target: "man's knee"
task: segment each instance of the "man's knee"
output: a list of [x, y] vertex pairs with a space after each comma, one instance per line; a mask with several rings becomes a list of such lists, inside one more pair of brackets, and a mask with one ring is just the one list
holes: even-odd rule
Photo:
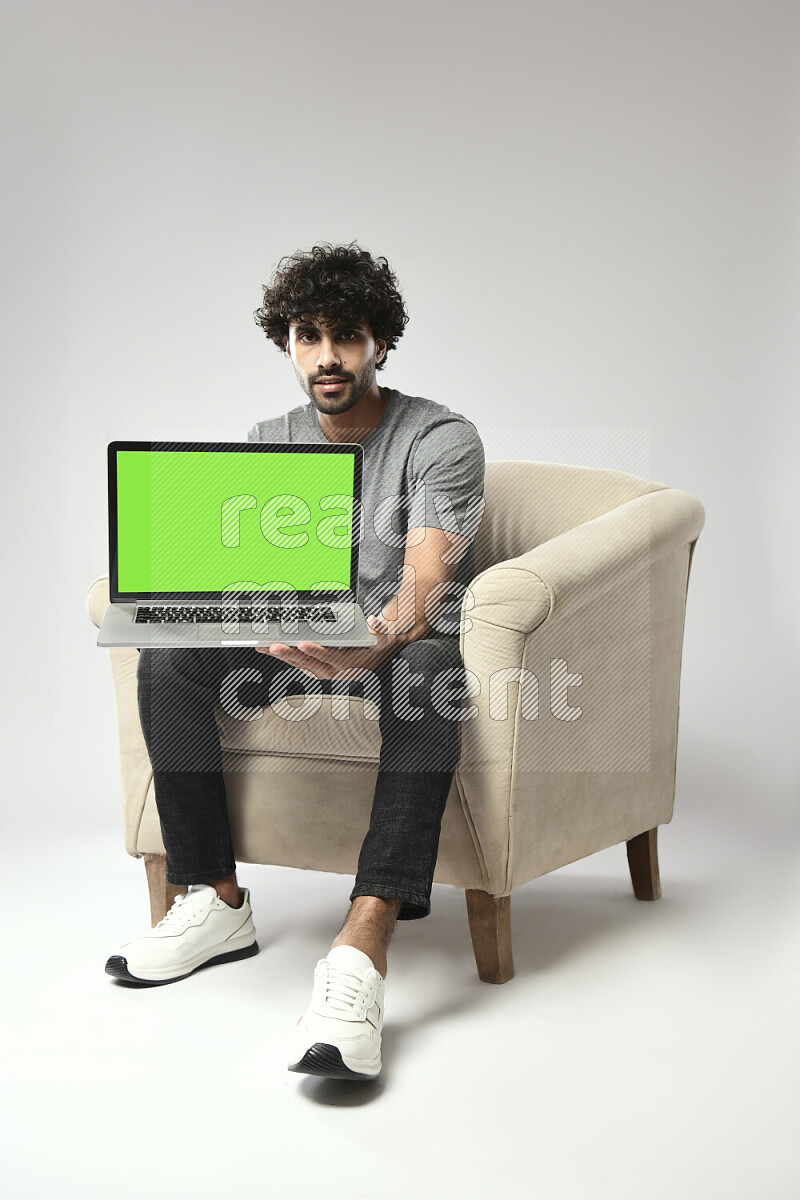
[[441, 688], [443, 679], [452, 680], [463, 674], [463, 665], [457, 639], [420, 639], [406, 645], [395, 657], [393, 668], [394, 679], [398, 685], [402, 683], [415, 689], [426, 697], [426, 703], [430, 704], [430, 697]]
[[404, 721], [420, 721], [452, 714], [448, 698], [464, 685], [464, 670], [457, 639], [420, 639], [407, 644], [392, 660], [391, 701], [394, 716]]
[[170, 647], [157, 649], [145, 648], [141, 649], [137, 669], [139, 683], [180, 679], [200, 688], [206, 689], [218, 687], [219, 680], [226, 672], [226, 665], [223, 659], [224, 653], [217, 649], [206, 648]]
[[422, 638], [408, 643], [395, 655], [395, 659], [405, 662], [413, 672], [427, 676], [436, 674], [437, 672], [462, 665], [458, 638]]

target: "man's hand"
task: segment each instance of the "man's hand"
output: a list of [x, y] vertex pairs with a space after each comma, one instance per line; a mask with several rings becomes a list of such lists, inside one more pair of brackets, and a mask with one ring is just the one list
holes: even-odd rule
[[348, 682], [361, 679], [399, 651], [406, 644], [428, 635], [433, 627], [431, 623], [442, 604], [447, 583], [455, 576], [458, 563], [470, 544], [470, 538], [430, 527], [417, 527], [408, 531], [404, 560], [403, 579], [399, 590], [384, 606], [380, 614], [366, 617], [369, 627], [378, 640], [374, 647], [336, 649], [305, 641], [292, 648], [279, 642], [256, 648], [258, 652], [270, 654], [318, 679], [337, 679]]
[[368, 616], [367, 621], [371, 631], [378, 639], [377, 645], [370, 647], [358, 647], [338, 649], [307, 641], [300, 642], [297, 647], [291, 647], [279, 642], [273, 642], [267, 647], [257, 647], [257, 652], [270, 654], [318, 679], [336, 679], [348, 682], [361, 679], [395, 654], [404, 643], [400, 635], [389, 631], [388, 622], [381, 616]]

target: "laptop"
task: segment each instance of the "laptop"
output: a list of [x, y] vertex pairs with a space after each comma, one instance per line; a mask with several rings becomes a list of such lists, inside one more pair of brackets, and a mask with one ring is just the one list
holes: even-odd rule
[[363, 449], [359, 443], [213, 443], [116, 441], [108, 444], [109, 601], [96, 643], [102, 647], [262, 646], [279, 641], [290, 646], [304, 640], [340, 648], [370, 646], [378, 643], [357, 600]]

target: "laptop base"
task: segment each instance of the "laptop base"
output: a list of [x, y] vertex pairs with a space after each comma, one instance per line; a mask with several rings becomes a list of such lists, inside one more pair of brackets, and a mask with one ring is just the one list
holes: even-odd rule
[[337, 619], [333, 622], [270, 622], [264, 627], [243, 622], [230, 624], [181, 622], [177, 623], [137, 624], [135, 619], [137, 608], [135, 603], [108, 604], [98, 635], [97, 646], [106, 648], [125, 647], [138, 648], [264, 646], [277, 642], [290, 646], [306, 641], [336, 648], [376, 646], [378, 640], [370, 630], [361, 607], [350, 604], [331, 604]]

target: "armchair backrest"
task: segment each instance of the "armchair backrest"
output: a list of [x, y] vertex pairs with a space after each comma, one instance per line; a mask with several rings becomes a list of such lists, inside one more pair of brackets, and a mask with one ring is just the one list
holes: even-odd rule
[[665, 485], [619, 471], [547, 462], [509, 460], [486, 462], [484, 494], [486, 505], [475, 543], [475, 565], [476, 575], [494, 564], [520, 555], [576, 526], [583, 524], [639, 496], [663, 489]]

